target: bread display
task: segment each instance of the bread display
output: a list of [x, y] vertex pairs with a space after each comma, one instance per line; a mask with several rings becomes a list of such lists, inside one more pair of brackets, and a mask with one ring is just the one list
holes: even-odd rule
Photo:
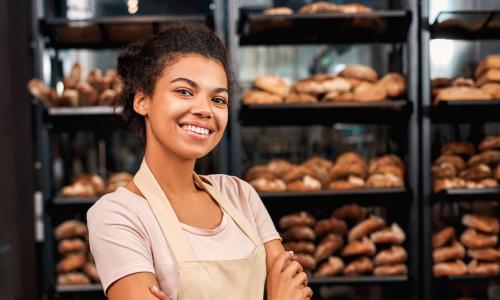
[[499, 62], [500, 56], [498, 54], [488, 56], [485, 58], [478, 64], [474, 73], [474, 79], [460, 77], [454, 80], [446, 78], [435, 78], [432, 82], [432, 95], [434, 99], [434, 104], [444, 101], [477, 100], [496, 100], [500, 99], [500, 69]]
[[82, 66], [77, 62], [72, 67], [69, 75], [62, 81], [64, 88], [59, 94], [55, 88], [51, 88], [42, 81], [37, 79], [32, 79], [28, 82], [27, 87], [32, 96], [42, 101], [43, 104], [48, 107], [63, 107], [68, 106], [72, 107], [83, 106], [93, 106], [97, 105], [108, 106], [114, 106], [119, 103], [120, 97], [122, 91], [123, 85], [117, 73], [114, 69], [108, 69], [104, 75], [100, 69], [93, 69], [89, 71], [86, 80], [82, 80]]
[[367, 161], [356, 152], [344, 152], [334, 161], [319, 157], [313, 157], [299, 164], [293, 164], [283, 159], [274, 159], [264, 165], [256, 165], [248, 169], [244, 177], [257, 191], [264, 192], [299, 191], [313, 191], [325, 189], [338, 190], [348, 190], [366, 188], [389, 188], [404, 187], [405, 168], [401, 159], [393, 154], [380, 156]]
[[449, 189], [465, 188], [469, 189], [498, 188], [497, 170], [500, 163], [500, 150], [497, 150], [498, 144], [498, 136], [492, 135], [484, 138], [480, 143], [478, 147], [479, 153], [476, 152], [476, 148], [472, 143], [466, 142], [452, 142], [444, 144], [441, 148], [441, 155], [435, 159], [432, 166], [433, 188], [434, 192], [438, 192], [442, 190]]
[[[298, 212], [285, 215], [280, 218], [278, 223], [285, 250], [294, 252], [296, 260], [300, 262], [305, 270], [311, 272], [313, 276], [322, 277], [346, 275], [347, 276], [355, 276], [365, 274], [373, 274], [379, 276], [402, 275], [407, 274], [406, 262], [408, 254], [403, 246], [406, 235], [399, 225], [395, 223], [388, 227], [384, 227], [386, 223], [384, 218], [373, 214], [369, 215], [366, 208], [353, 203], [342, 206], [334, 210], [329, 218], [323, 219], [317, 219], [308, 212]], [[341, 161], [349, 161], [354, 156], [348, 155], [341, 159]], [[375, 273], [374, 268], [384, 266]]]
[[262, 75], [257, 77], [253, 82], [253, 87], [245, 92], [242, 99], [243, 103], [248, 105], [257, 104], [304, 103], [329, 102], [378, 102], [393, 98], [400, 98], [404, 96], [407, 90], [405, 77], [401, 74], [392, 72], [385, 75], [380, 79], [376, 71], [372, 68], [368, 66], [356, 64], [349, 64], [340, 72], [336, 75], [330, 74], [319, 74], [303, 79], [291, 84], [288, 79], [275, 75]]
[[55, 267], [55, 271], [58, 273], [57, 280], [57, 285], [81, 285], [100, 282], [94, 262], [90, 252], [88, 241], [88, 230], [86, 224], [77, 220], [68, 220], [58, 225], [54, 231], [54, 237], [58, 245], [58, 252], [61, 256]]
[[74, 178], [72, 184], [69, 185], [62, 188], [59, 195], [66, 198], [79, 197], [96, 197], [108, 193], [114, 192], [119, 187], [123, 187], [134, 178], [131, 174], [125, 172], [121, 172], [110, 175], [107, 183], [97, 174], [88, 173], [82, 174]]

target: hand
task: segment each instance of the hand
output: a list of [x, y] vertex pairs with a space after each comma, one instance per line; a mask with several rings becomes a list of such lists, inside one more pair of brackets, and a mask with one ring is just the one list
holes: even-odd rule
[[171, 300], [165, 293], [160, 290], [155, 286], [152, 286], [150, 289], [150, 290], [154, 296], [155, 295], [158, 299], [163, 300]]
[[267, 276], [267, 295], [269, 300], [310, 300], [313, 294], [311, 289], [307, 287], [308, 281], [307, 276], [298, 262], [291, 260], [293, 253], [289, 252], [284, 252], [278, 256]]

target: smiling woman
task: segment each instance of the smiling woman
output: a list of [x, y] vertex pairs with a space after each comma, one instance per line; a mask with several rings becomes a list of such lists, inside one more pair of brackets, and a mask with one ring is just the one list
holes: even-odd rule
[[259, 196], [249, 184], [233, 176], [221, 175], [198, 176], [194, 171], [195, 161], [215, 148], [223, 136], [228, 120], [228, 105], [234, 88], [225, 47], [213, 32], [201, 25], [183, 23], [170, 26], [144, 43], [131, 45], [123, 50], [118, 59], [118, 71], [124, 83], [124, 91], [122, 97], [123, 117], [128, 126], [145, 140], [146, 147], [144, 160], [139, 170], [128, 185], [102, 197], [87, 213], [90, 245], [105, 292], [110, 300], [161, 299], [246, 299], [251, 300], [262, 299], [266, 286], [268, 300], [310, 299], [313, 293], [307, 285], [307, 278], [299, 263], [291, 261], [291, 253], [285, 253], [278, 234]]

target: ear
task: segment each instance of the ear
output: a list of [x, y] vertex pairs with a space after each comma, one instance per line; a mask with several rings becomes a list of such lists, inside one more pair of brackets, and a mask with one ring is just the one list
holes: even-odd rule
[[134, 111], [143, 116], [147, 116], [149, 111], [149, 107], [150, 99], [143, 91], [139, 90], [137, 90], [135, 94], [133, 105], [134, 109]]

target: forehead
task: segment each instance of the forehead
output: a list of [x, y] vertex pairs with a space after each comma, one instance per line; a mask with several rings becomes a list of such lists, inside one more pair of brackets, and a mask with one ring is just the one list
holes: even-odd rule
[[169, 82], [174, 79], [179, 78], [187, 78], [197, 83], [201, 86], [216, 87], [227, 87], [227, 76], [223, 65], [220, 61], [193, 54], [194, 55], [187, 54], [189, 55], [182, 55], [175, 58], [171, 63], [167, 65], [162, 75], [162, 78]]

